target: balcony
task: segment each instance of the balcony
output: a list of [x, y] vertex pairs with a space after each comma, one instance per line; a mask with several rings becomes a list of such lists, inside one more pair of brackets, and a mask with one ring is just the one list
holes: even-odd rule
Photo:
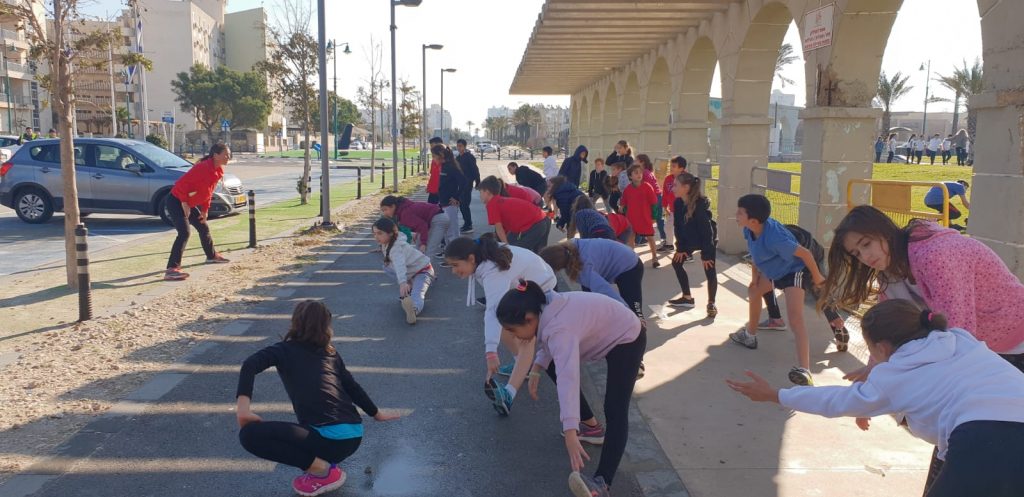
[[[10, 99], [12, 106], [32, 107], [32, 102], [31, 97], [23, 95], [11, 95]], [[5, 93], [0, 93], [0, 106], [7, 108], [8, 97]]]
[[[7, 71], [11, 73], [21, 73], [29, 77], [32, 73], [31, 69], [28, 64], [23, 64], [7, 61], [6, 64]], [[21, 79], [27, 79], [26, 77]]]
[[24, 33], [20, 31], [7, 29], [0, 29], [0, 38], [2, 38], [4, 42], [17, 42], [22, 44], [26, 44]]

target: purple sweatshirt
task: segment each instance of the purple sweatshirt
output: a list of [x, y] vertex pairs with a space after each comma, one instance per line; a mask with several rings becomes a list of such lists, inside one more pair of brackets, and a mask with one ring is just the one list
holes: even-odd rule
[[582, 292], [557, 293], [547, 292], [548, 302], [541, 312], [537, 334], [538, 348], [534, 364], [546, 369], [554, 359], [558, 375], [557, 387], [563, 431], [578, 429], [580, 421], [579, 393], [580, 389], [580, 368], [582, 361], [591, 362], [603, 359], [616, 345], [632, 343], [639, 335], [642, 326], [639, 318], [628, 308], [602, 294]]
[[596, 238], [594, 239], [579, 239], [573, 240], [579, 251], [582, 262], [582, 268], [579, 278], [580, 285], [587, 288], [591, 291], [605, 295], [625, 304], [617, 289], [612, 285], [621, 274], [634, 268], [641, 261], [632, 248], [617, 241]]
[[438, 205], [424, 202], [418, 202], [409, 200], [400, 203], [396, 208], [395, 216], [400, 224], [408, 227], [419, 235], [419, 244], [426, 244], [429, 236], [429, 228], [433, 217], [443, 212]]

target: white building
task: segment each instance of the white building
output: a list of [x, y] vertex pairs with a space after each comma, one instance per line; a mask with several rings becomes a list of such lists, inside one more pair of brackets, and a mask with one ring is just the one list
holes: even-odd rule
[[[0, 134], [19, 134], [28, 126], [39, 129], [44, 133], [48, 130], [49, 120], [45, 123], [41, 122], [41, 111], [39, 86], [35, 79], [35, 74], [39, 66], [29, 58], [29, 45], [26, 39], [25, 32], [18, 29], [24, 22], [13, 16], [0, 16], [0, 41], [3, 45], [0, 49], [0, 68], [4, 75], [0, 79]], [[33, 7], [37, 12], [37, 16], [41, 19], [44, 14], [42, 1], [38, 0], [33, 3]]]
[[[436, 136], [440, 134], [440, 129], [442, 128], [441, 115], [441, 107], [437, 104], [433, 104], [427, 108], [426, 119], [428, 134], [432, 136]], [[450, 130], [452, 127], [452, 117], [449, 111], [445, 110], [444, 113], [444, 125], [443, 127]]]

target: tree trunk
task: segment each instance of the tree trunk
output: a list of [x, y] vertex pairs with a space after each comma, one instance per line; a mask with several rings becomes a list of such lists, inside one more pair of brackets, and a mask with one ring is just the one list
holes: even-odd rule
[[970, 148], [968, 156], [968, 165], [973, 165], [975, 152], [975, 144], [977, 124], [977, 111], [973, 108], [969, 107], [968, 109], [967, 126], [968, 136], [970, 144]]
[[884, 109], [882, 119], [882, 134], [886, 136], [890, 133], [891, 123], [891, 111], [888, 107]]
[[[376, 143], [376, 136], [373, 136], [368, 142], [371, 146], [370, 167], [369, 171], [370, 177], [370, 181], [374, 182], [374, 170], [375, 153], [377, 148]], [[375, 113], [376, 103], [376, 93], [371, 90], [370, 99], [371, 134], [375, 133], [376, 127]], [[375, 87], [375, 82], [371, 80], [370, 85], [371, 85], [371, 89]]]
[[955, 134], [958, 132], [959, 122], [959, 117], [960, 113], [959, 104], [961, 98], [961, 94], [958, 92], [955, 93], [954, 106], [953, 119], [952, 128], [949, 134]]
[[310, 135], [310, 121], [308, 113], [306, 113], [304, 123], [304, 135], [305, 139], [304, 154], [304, 161], [302, 181], [302, 190], [300, 193], [300, 204], [304, 205], [308, 204], [311, 178]]
[[66, 268], [67, 282], [70, 288], [78, 290], [75, 230], [80, 219], [78, 200], [72, 127], [74, 111], [72, 77], [69, 70], [68, 61], [61, 52], [64, 43], [63, 8], [66, 8], [61, 0], [56, 0], [54, 4], [54, 28], [55, 38], [51, 52], [51, 60], [56, 62], [56, 81], [54, 86], [56, 93], [53, 103], [56, 113], [58, 130], [60, 135], [60, 152], [62, 177]]

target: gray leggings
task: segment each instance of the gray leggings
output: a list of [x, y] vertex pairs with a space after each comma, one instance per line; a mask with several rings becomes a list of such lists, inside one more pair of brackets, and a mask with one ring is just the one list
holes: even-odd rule
[[[423, 309], [426, 295], [432, 283], [436, 277], [432, 267], [426, 271], [418, 273], [412, 276], [409, 282], [412, 287], [410, 294], [417, 316]], [[386, 274], [395, 277], [396, 273], [391, 265], [384, 265], [383, 268]]]
[[440, 252], [443, 243], [450, 227], [450, 219], [447, 213], [441, 212], [434, 216], [431, 220], [428, 233], [428, 240], [420, 240], [419, 243], [426, 244], [427, 250], [425, 255], [432, 256]]
[[444, 213], [448, 218], [450, 223], [445, 237], [445, 242], [448, 243], [460, 236], [459, 215], [459, 206], [447, 205], [446, 206], [442, 206]]

